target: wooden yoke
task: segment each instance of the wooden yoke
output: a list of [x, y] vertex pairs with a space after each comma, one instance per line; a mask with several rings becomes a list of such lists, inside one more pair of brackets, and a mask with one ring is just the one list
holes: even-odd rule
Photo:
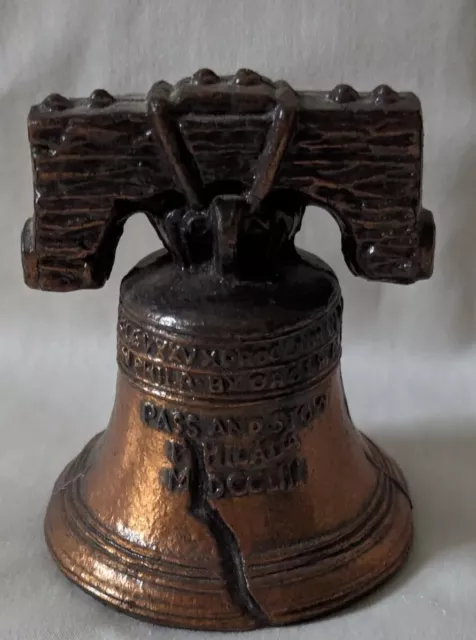
[[[432, 275], [434, 228], [432, 214], [420, 206], [423, 131], [419, 99], [411, 93], [397, 93], [383, 84], [370, 93], [360, 94], [345, 84], [327, 92], [295, 92], [285, 82], [272, 82], [249, 70], [240, 70], [233, 76], [220, 77], [204, 69], [172, 86], [162, 81], [154, 85], [147, 96], [114, 97], [102, 90], [95, 90], [88, 99], [68, 99], [54, 93], [30, 110], [28, 124], [33, 163], [35, 203], [34, 216], [26, 222], [21, 240], [25, 281], [32, 288], [61, 291], [101, 287], [110, 275], [118, 242], [126, 219], [137, 211], [145, 213], [167, 248], [186, 266], [183, 244], [184, 223], [205, 233], [218, 221], [214, 202], [218, 196], [241, 196], [248, 221], [269, 225], [267, 202], [280, 209], [293, 202], [285, 238], [292, 241], [306, 205], [316, 205], [329, 211], [340, 226], [344, 257], [352, 273], [373, 280], [409, 283]], [[239, 225], [228, 221], [228, 227], [236, 234]]]

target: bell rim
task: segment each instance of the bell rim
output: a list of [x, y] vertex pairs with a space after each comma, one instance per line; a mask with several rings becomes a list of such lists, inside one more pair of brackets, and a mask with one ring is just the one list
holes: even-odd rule
[[[386, 483], [387, 514], [368, 536], [355, 545], [341, 567], [334, 563], [334, 574], [341, 572], [343, 577], [340, 585], [332, 596], [317, 600], [309, 605], [268, 612], [269, 624], [264, 626], [284, 626], [317, 619], [331, 614], [364, 597], [393, 576], [405, 562], [411, 550], [413, 537], [413, 527], [410, 503], [403, 475], [396, 463], [366, 436], [362, 436], [364, 446], [368, 451], [368, 457]], [[87, 468], [89, 454], [101, 436], [102, 432], [94, 437], [65, 469], [59, 478], [47, 509], [45, 520], [45, 537], [50, 552], [61, 571], [69, 580], [103, 603], [130, 616], [161, 626], [212, 631], [229, 631], [250, 630], [263, 626], [229, 604], [225, 605], [228, 596], [224, 582], [218, 577], [207, 576], [208, 586], [212, 580], [224, 599], [222, 615], [216, 610], [210, 617], [192, 615], [187, 623], [183, 610], [174, 612], [172, 605], [168, 613], [158, 610], [163, 601], [159, 599], [164, 586], [157, 584], [156, 603], [150, 598], [147, 607], [140, 606], [139, 599], [125, 593], [117, 594], [117, 579], [112, 590], [94, 583], [95, 575], [76, 565], [74, 560], [64, 547], [71, 543], [72, 538], [79, 546], [78, 528], [91, 526], [75, 510], [72, 491]], [[103, 558], [110, 558], [110, 549], [116, 547], [113, 540], [105, 541], [101, 550], [101, 536], [85, 545], [88, 554], [95, 557], [95, 564], [110, 569], [112, 564], [97, 558], [109, 544], [109, 549]], [[363, 566], [371, 557], [382, 558], [382, 549], [388, 547], [378, 567], [366, 574], [358, 571], [352, 579], [345, 579], [347, 568], [352, 565]], [[322, 566], [318, 559], [312, 567], [315, 571], [314, 581], [319, 584]], [[280, 581], [275, 584], [274, 589], [283, 589], [288, 575], [284, 570]], [[120, 553], [136, 559], [140, 549], [128, 551], [123, 548]], [[193, 587], [190, 591], [190, 611], [197, 611], [197, 606], [193, 604]], [[66, 514], [68, 510], [73, 514], [74, 526]], [[197, 587], [202, 581], [198, 577], [191, 580]], [[329, 578], [328, 572], [323, 572], [322, 581]], [[117, 566], [118, 557], [114, 557], [111, 563]], [[58, 516], [63, 530], [58, 532]], [[263, 589], [270, 590], [270, 584], [264, 584]], [[260, 588], [258, 582], [254, 593], [259, 593]], [[180, 574], [176, 571], [176, 578], [180, 579]], [[260, 577], [252, 579], [259, 582]], [[365, 519], [365, 513], [359, 515]], [[120, 569], [116, 575], [121, 576]]]

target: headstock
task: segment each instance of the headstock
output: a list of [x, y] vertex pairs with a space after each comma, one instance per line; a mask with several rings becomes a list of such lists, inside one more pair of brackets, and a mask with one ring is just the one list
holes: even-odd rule
[[231, 76], [220, 77], [206, 68], [172, 86], [165, 82], [154, 83], [147, 96], [114, 97], [105, 91], [96, 89], [88, 99], [68, 99], [54, 93], [30, 110], [28, 125], [33, 164], [35, 201], [34, 216], [27, 221], [22, 235], [24, 275], [28, 286], [49, 290], [69, 290], [101, 287], [110, 275], [118, 242], [128, 216], [143, 211], [178, 264], [185, 269], [209, 260], [221, 274], [235, 269], [239, 254], [256, 255], [252, 269], [284, 258], [293, 251], [293, 241], [306, 205], [316, 205], [329, 211], [340, 226], [344, 257], [353, 274], [374, 280], [408, 283], [431, 276], [434, 241], [433, 215], [421, 207], [421, 185], [423, 136], [420, 103], [412, 93], [396, 93], [383, 84], [370, 93], [360, 94], [347, 85], [339, 85], [330, 92], [296, 92], [284, 81], [273, 82], [245, 68]]

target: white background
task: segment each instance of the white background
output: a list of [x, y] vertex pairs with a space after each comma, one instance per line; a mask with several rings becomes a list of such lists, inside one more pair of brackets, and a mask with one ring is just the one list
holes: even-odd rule
[[342, 259], [337, 226], [324, 211], [309, 209], [298, 243], [329, 261], [340, 277], [345, 300], [343, 371], [350, 405], [355, 422], [397, 458], [408, 477], [415, 502], [416, 538], [414, 554], [404, 571], [377, 594], [341, 614], [310, 625], [254, 633], [254, 638], [386, 639], [474, 639], [476, 635], [476, 251], [476, 0], [121, 0], [0, 0], [0, 419], [0, 636], [1, 640], [171, 638], [202, 637], [189, 632], [155, 628], [105, 608], [63, 579], [45, 549], [41, 522], [52, 485], [62, 467], [94, 433], [105, 427], [112, 406], [115, 377], [115, 326], [119, 281], [138, 259], [158, 245], [141, 217], [128, 222], [110, 282], [100, 291], [55, 294], [30, 291], [23, 285], [20, 258], [20, 233], [24, 220], [32, 214], [32, 186], [26, 123], [28, 108], [51, 92], [83, 97], [99, 86], [113, 92], [146, 92], [154, 81], [163, 78], [173, 82], [205, 65], [225, 74], [247, 65], [275, 79], [286, 78], [296, 89], [328, 89], [343, 81], [365, 91], [384, 81], [398, 90], [414, 90], [422, 99], [425, 127], [424, 205], [436, 214], [437, 244], [434, 278], [410, 287], [365, 282], [349, 274]]

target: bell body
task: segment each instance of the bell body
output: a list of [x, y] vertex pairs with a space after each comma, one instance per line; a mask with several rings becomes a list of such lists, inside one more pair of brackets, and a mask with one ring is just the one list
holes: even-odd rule
[[182, 271], [174, 267], [168, 255], [159, 251], [141, 262], [122, 282], [118, 329], [118, 375], [116, 399], [108, 428], [89, 442], [79, 456], [68, 465], [56, 483], [46, 517], [46, 540], [62, 571], [86, 591], [125, 612], [160, 624], [212, 630], [242, 630], [306, 620], [336, 609], [374, 588], [398, 569], [409, 552], [412, 534], [411, 507], [404, 479], [395, 464], [354, 427], [349, 415], [340, 375], [342, 298], [336, 277], [325, 263], [303, 252], [274, 279], [251, 282], [223, 278], [203, 270]]

